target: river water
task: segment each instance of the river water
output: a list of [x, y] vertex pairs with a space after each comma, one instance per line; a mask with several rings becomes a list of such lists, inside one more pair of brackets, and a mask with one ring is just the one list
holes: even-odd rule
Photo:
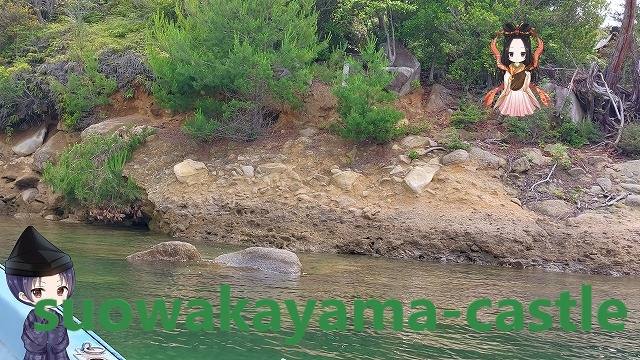
[[[212, 331], [188, 331], [183, 323], [192, 310], [184, 304], [175, 330], [162, 330], [159, 321], [154, 331], [143, 331], [135, 311], [132, 324], [123, 331], [106, 331], [96, 322], [94, 330], [129, 360], [190, 359], [263, 359], [267, 360], [320, 359], [640, 359], [640, 278], [592, 276], [478, 266], [445, 264], [393, 259], [319, 254], [299, 254], [305, 274], [298, 279], [251, 270], [227, 268], [208, 263], [165, 263], [131, 264], [124, 259], [128, 254], [148, 248], [159, 242], [171, 240], [167, 236], [146, 231], [48, 222], [28, 222], [0, 217], [0, 261], [4, 262], [23, 229], [32, 224], [48, 239], [72, 257], [78, 282], [74, 294], [74, 315], [83, 319], [79, 302], [89, 299], [94, 300], [96, 319], [99, 305], [108, 299], [122, 299], [133, 306], [135, 299], [146, 300], [150, 310], [152, 301], [158, 299], [165, 301], [203, 299], [213, 304], [214, 327]], [[570, 309], [571, 319], [579, 328], [574, 333], [560, 328], [558, 308], [546, 308], [553, 317], [553, 327], [546, 331], [497, 331], [480, 332], [470, 328], [465, 321], [465, 309], [474, 299], [487, 298], [493, 301], [493, 309], [482, 308], [478, 313], [480, 321], [490, 321], [507, 308], [497, 310], [497, 300], [509, 298], [519, 300], [526, 310], [531, 301], [541, 298], [555, 300], [561, 292], [568, 291], [580, 306], [581, 284], [591, 284], [593, 294], [592, 331], [580, 331], [580, 308]], [[232, 321], [230, 332], [219, 329], [220, 289], [221, 284], [230, 284], [232, 308], [241, 298], [250, 301], [242, 315], [249, 327], [256, 312], [255, 302], [260, 299], [274, 299], [280, 304], [282, 323], [280, 332], [239, 331]], [[353, 304], [355, 299], [399, 299], [405, 306], [403, 331], [394, 331], [391, 316], [385, 315], [385, 330], [373, 331], [372, 312], [366, 312], [363, 331], [353, 331]], [[411, 300], [427, 298], [437, 306], [437, 330], [416, 332], [407, 327]], [[620, 299], [628, 309], [624, 330], [616, 332], [601, 329], [596, 318], [598, 305], [607, 298]], [[319, 328], [320, 302], [326, 299], [339, 299], [346, 305], [347, 331], [324, 331]], [[308, 299], [318, 300], [308, 329], [299, 343], [290, 346], [284, 341], [296, 331], [284, 302], [287, 298], [295, 300], [301, 316]], [[192, 242], [207, 259], [239, 248], [206, 242]], [[460, 319], [443, 318], [443, 310], [461, 310]], [[119, 311], [113, 310], [112, 321], [119, 321]], [[525, 326], [530, 321], [540, 322], [525, 314]], [[622, 322], [612, 318], [611, 323]]]

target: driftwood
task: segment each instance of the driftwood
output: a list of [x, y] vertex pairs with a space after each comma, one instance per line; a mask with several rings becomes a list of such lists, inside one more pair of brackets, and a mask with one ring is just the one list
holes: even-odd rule
[[611, 200], [606, 199], [608, 200], [600, 207], [604, 207], [613, 205], [626, 198], [629, 194], [630, 193], [624, 193]]
[[545, 179], [539, 181], [532, 185], [531, 189], [529, 190], [534, 191], [535, 187], [545, 182], [549, 181], [558, 163], [556, 162], [553, 166], [551, 170]]

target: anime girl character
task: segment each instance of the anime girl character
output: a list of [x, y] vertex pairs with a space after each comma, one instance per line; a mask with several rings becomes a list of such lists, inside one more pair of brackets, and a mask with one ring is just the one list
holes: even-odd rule
[[[71, 258], [48, 241], [32, 226], [28, 226], [17, 241], [5, 265], [6, 278], [9, 290], [17, 300], [33, 307], [37, 301], [54, 298], [59, 306], [72, 295], [75, 284], [75, 275]], [[23, 360], [70, 360], [66, 350], [69, 344], [69, 339], [66, 328], [64, 328], [62, 315], [55, 312], [58, 317], [58, 326], [50, 331], [42, 332], [35, 330], [34, 323], [44, 324], [45, 320], [37, 316], [32, 308], [25, 320], [23, 328], [22, 338], [26, 352]], [[46, 309], [53, 312], [51, 308]]]
[[[505, 72], [503, 84], [489, 92], [484, 98], [484, 108], [488, 107], [493, 101], [495, 95], [498, 91], [503, 90], [493, 108], [498, 108], [503, 115], [514, 116], [523, 116], [530, 115], [540, 106], [532, 91], [535, 90], [539, 95], [541, 101], [545, 106], [549, 106], [549, 98], [548, 94], [531, 83], [531, 73], [538, 65], [538, 57], [542, 53], [544, 46], [542, 41], [533, 28], [528, 24], [514, 25], [508, 22], [498, 33], [491, 43], [490, 47], [496, 58], [497, 67]], [[498, 37], [504, 33], [503, 49], [501, 54], [497, 48], [496, 44]], [[538, 47], [532, 56], [531, 45], [531, 35], [536, 37]]]

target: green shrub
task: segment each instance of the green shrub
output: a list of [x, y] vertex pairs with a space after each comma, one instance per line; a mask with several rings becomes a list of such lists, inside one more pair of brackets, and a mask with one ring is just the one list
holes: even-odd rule
[[0, 66], [0, 129], [3, 129], [16, 123], [18, 119], [15, 113], [16, 108], [22, 98], [25, 87], [25, 83], [13, 75], [22, 69], [14, 67], [8, 68]]
[[576, 124], [572, 120], [564, 118], [564, 120], [557, 130], [559, 138], [562, 142], [575, 148], [579, 148], [592, 142], [596, 142], [602, 140], [602, 135], [598, 128], [590, 121], [586, 119]]
[[458, 131], [456, 128], [451, 127], [451, 128], [446, 129], [444, 133], [446, 137], [444, 141], [444, 146], [450, 151], [461, 149], [464, 150], [470, 150], [471, 146], [469, 143], [462, 140]]
[[568, 148], [565, 144], [557, 143], [552, 146], [550, 151], [553, 161], [561, 165], [567, 169], [571, 164], [568, 152]]
[[[383, 57], [382, 50], [376, 51], [374, 38], [369, 40], [361, 55], [362, 61], [357, 60], [350, 56], [346, 60], [350, 67], [350, 72], [344, 81], [334, 87], [333, 92], [337, 99], [338, 104], [337, 111], [340, 116], [339, 123], [334, 125], [333, 129], [346, 139], [357, 140], [373, 140], [380, 143], [386, 142], [397, 136], [405, 133], [405, 129], [397, 129], [396, 125], [403, 117], [403, 113], [383, 105], [395, 99], [395, 94], [385, 91], [384, 88], [391, 84], [394, 75], [385, 70], [386, 63]], [[339, 70], [339, 78], [343, 77], [342, 70]]]
[[51, 87], [58, 97], [59, 100], [57, 106], [60, 112], [63, 123], [70, 128], [75, 128], [87, 113], [97, 106], [109, 103], [109, 97], [116, 89], [116, 81], [106, 78], [104, 74], [98, 72], [98, 61], [91, 56], [87, 60], [82, 74], [69, 74], [67, 82], [64, 84], [56, 80], [52, 80]]
[[129, 213], [140, 201], [142, 192], [132, 179], [122, 177], [122, 168], [130, 158], [134, 149], [143, 143], [150, 132], [145, 130], [136, 133], [130, 129], [121, 137], [117, 134], [106, 137], [95, 134], [86, 137], [83, 141], [68, 148], [61, 155], [56, 165], [46, 163], [43, 172], [43, 181], [51, 185], [54, 192], [61, 193], [69, 205], [73, 207], [82, 207], [94, 211], [105, 211], [119, 213]]
[[636, 158], [640, 158], [640, 123], [630, 123], [625, 126], [622, 130], [622, 132], [618, 146], [625, 153]]
[[465, 103], [461, 103], [459, 109], [453, 112], [451, 119], [451, 125], [456, 128], [461, 129], [465, 129], [476, 124], [478, 122], [485, 119], [487, 114], [485, 110], [478, 106], [474, 104], [468, 105]]
[[49, 110], [54, 107], [54, 97], [51, 93], [49, 86], [49, 82], [46, 75], [42, 74], [23, 63], [18, 63], [13, 66], [8, 68], [0, 66], [0, 130], [5, 129], [9, 135], [13, 128], [20, 127], [24, 124], [29, 125], [41, 122]]
[[551, 121], [552, 111], [551, 109], [545, 107], [536, 110], [532, 115], [521, 117], [505, 117], [505, 124], [507, 132], [512, 136], [527, 144], [536, 144], [541, 142], [548, 143], [558, 141], [559, 135], [554, 129]]
[[[273, 120], [272, 111], [284, 104], [301, 105], [300, 95], [308, 89], [308, 83], [311, 77], [310, 65], [323, 45], [316, 36], [317, 17], [312, 0], [291, 2], [260, 0], [247, 2], [239, 0], [216, 0], [208, 1], [186, 0], [183, 4], [183, 11], [176, 11], [178, 18], [174, 21], [161, 13], [155, 16], [152, 32], [157, 48], [150, 49], [149, 64], [156, 77], [152, 90], [156, 99], [165, 106], [180, 111], [197, 109], [196, 101], [201, 98], [217, 98], [226, 103], [220, 116], [212, 117], [204, 110], [198, 118], [198, 137], [207, 138], [200, 130], [213, 130], [211, 137], [230, 137], [252, 139]], [[185, 128], [193, 128], [193, 122]], [[214, 122], [207, 126], [206, 121]]]

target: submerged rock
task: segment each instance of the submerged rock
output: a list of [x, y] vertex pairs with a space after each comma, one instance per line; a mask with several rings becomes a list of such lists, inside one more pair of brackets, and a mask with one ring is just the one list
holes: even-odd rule
[[149, 261], [153, 260], [170, 261], [196, 261], [202, 258], [196, 247], [189, 243], [178, 241], [170, 241], [157, 244], [148, 250], [139, 252], [129, 255], [126, 259], [130, 261]]
[[215, 258], [213, 262], [224, 265], [235, 267], [246, 267], [265, 271], [285, 274], [300, 275], [302, 272], [302, 266], [296, 254], [287, 250], [262, 247], [251, 247], [240, 251], [221, 255]]

